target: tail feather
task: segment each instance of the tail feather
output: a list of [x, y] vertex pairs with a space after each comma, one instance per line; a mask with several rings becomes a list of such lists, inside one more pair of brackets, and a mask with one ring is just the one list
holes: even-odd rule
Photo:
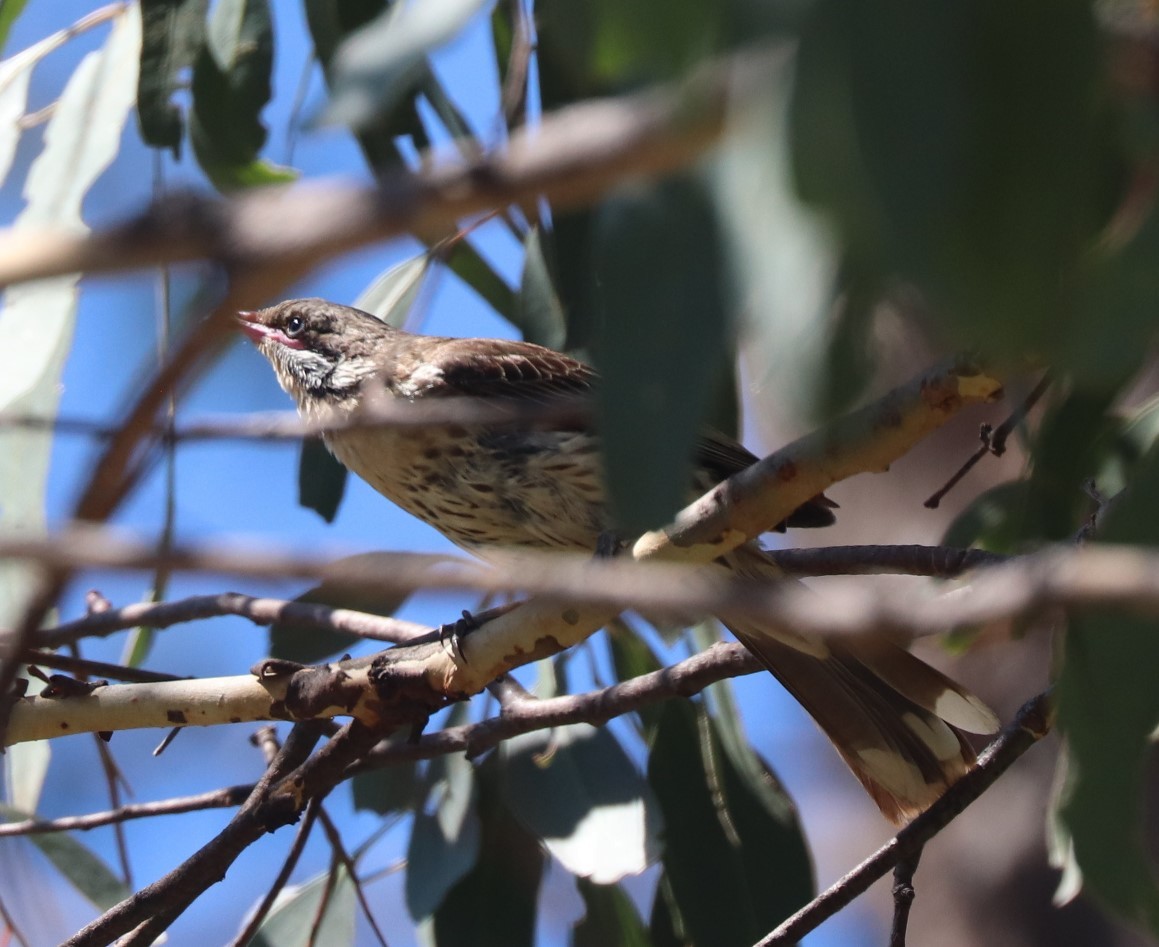
[[[975, 763], [975, 754], [962, 732], [990, 733], [997, 729], [998, 720], [985, 704], [951, 679], [888, 640], [805, 641], [754, 621], [729, 622], [730, 631], [757, 657], [813, 717], [886, 817], [897, 824], [910, 820], [934, 802]], [[728, 564], [746, 574], [777, 575], [776, 566], [755, 547], [742, 547], [742, 556]]]

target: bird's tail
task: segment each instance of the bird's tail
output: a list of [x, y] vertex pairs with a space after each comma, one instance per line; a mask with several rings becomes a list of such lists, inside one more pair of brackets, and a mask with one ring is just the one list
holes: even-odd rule
[[[746, 620], [728, 623], [730, 630], [769, 670], [814, 718], [887, 818], [896, 823], [906, 822], [925, 809], [972, 766], [976, 758], [962, 732], [993, 733], [1000, 721], [986, 705], [948, 677], [884, 638], [871, 641], [859, 639], [807, 642], [788, 638], [772, 625]], [[754, 546], [738, 548], [729, 558], [729, 564], [742, 575], [767, 577], [779, 574], [775, 564]]]

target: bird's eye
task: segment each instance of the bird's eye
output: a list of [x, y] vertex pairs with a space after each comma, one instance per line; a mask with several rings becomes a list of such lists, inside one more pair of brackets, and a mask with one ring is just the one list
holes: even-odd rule
[[303, 317], [296, 315], [292, 315], [286, 320], [285, 327], [285, 334], [291, 338], [300, 335], [305, 328], [306, 323]]

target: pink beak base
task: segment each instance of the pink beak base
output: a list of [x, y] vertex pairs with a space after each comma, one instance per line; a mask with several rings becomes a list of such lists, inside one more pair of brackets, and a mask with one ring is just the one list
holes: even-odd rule
[[300, 349], [304, 347], [301, 341], [289, 337], [279, 330], [260, 322], [258, 312], [250, 311], [239, 311], [235, 317], [241, 331], [256, 345], [268, 339], [289, 348]]

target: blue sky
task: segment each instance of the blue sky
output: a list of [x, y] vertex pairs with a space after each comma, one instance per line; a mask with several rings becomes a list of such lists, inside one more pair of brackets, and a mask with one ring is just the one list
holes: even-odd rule
[[[181, 448], [177, 462], [177, 537], [215, 542], [234, 537], [304, 549], [453, 551], [446, 541], [352, 478], [338, 520], [332, 527], [296, 504], [296, 447], [289, 445], [196, 444]], [[112, 420], [153, 362], [157, 281], [154, 273], [84, 280], [73, 350], [64, 375], [61, 411], [65, 416]], [[245, 742], [252, 726], [185, 731], [159, 761], [148, 756], [162, 735], [151, 730], [117, 734], [111, 747], [129, 775], [135, 800], [143, 801], [252, 781], [261, 773], [260, 755]], [[830, 795], [825, 779], [843, 770], [791, 701], [764, 675], [737, 682], [753, 741], [801, 799], [809, 831], [827, 832], [828, 816], [842, 817], [847, 797]], [[338, 129], [300, 128], [291, 161], [286, 138], [290, 109], [310, 50], [297, 4], [275, 4], [278, 34], [274, 100], [266, 114], [272, 133], [265, 154], [275, 162], [293, 163], [307, 177], [368, 175], [350, 136]], [[174, 947], [228, 941], [245, 909], [263, 894], [292, 838], [285, 830], [247, 851], [223, 884], [195, 905], [170, 934]], [[240, 620], [225, 618], [160, 633], [148, 666], [169, 672], [198, 675], [240, 674], [266, 653], [266, 632]], [[240, 339], [181, 404], [181, 417], [290, 408], [263, 360]], [[457, 102], [485, 138], [493, 137], [498, 95], [485, 20], [436, 56], [435, 66]], [[131, 823], [126, 827], [138, 886], [165, 872], [225, 823], [230, 813], [218, 811]], [[101, 810], [109, 805], [89, 739], [58, 740], [42, 809], [46, 817]], [[149, 198], [154, 160], [130, 123], [119, 158], [86, 200], [86, 221], [97, 226], [130, 214]], [[445, 273], [422, 299], [422, 330], [447, 335], [512, 335], [511, 329], [453, 277]], [[292, 292], [351, 302], [376, 275], [418, 249], [409, 241], [363, 250], [320, 268]], [[55, 523], [67, 516], [95, 449], [80, 438], [60, 438], [53, 454], [48, 513]], [[90, 2], [32, 0], [9, 40], [8, 51], [18, 50], [94, 8]], [[149, 577], [92, 574], [76, 581], [60, 606], [64, 619], [82, 614], [84, 592], [95, 587], [118, 606], [138, 600], [149, 590]], [[80, 56], [102, 42], [107, 30], [97, 29], [50, 58], [34, 74], [30, 108], [43, 106], [55, 97]], [[159, 469], [131, 498], [115, 521], [149, 536], [157, 534], [164, 513], [164, 481]], [[302, 586], [201, 576], [175, 576], [169, 598], [227, 590], [292, 597]], [[542, 943], [565, 942], [567, 923], [580, 913], [578, 898], [556, 870], [548, 884]], [[393, 947], [414, 942], [400, 897], [401, 873], [370, 889]], [[445, 595], [418, 595], [399, 616], [432, 625], [447, 620], [474, 603], [472, 597]], [[510, 281], [518, 281], [519, 248], [498, 226], [481, 228], [477, 245]], [[0, 194], [5, 222], [20, 210], [19, 186], [40, 141], [36, 130], [26, 134], [14, 170]], [[341, 789], [330, 803], [354, 846], [374, 829], [378, 819], [352, 813]], [[860, 924], [852, 913], [808, 940], [814, 945], [857, 942]], [[376, 850], [367, 867], [389, 865], [405, 850], [406, 828], [399, 825]], [[313, 842], [295, 878], [302, 881], [329, 861], [325, 844]], [[198, 171], [165, 160], [167, 184], [203, 186]], [[174, 273], [175, 300], [187, 300], [201, 275], [195, 266]], [[84, 646], [87, 657], [117, 661], [123, 644], [120, 637]], [[111, 831], [97, 830], [82, 838], [112, 864], [116, 858]], [[310, 117], [322, 100], [321, 79], [314, 69], [303, 114]], [[83, 908], [63, 899], [61, 924], [70, 929]]]

